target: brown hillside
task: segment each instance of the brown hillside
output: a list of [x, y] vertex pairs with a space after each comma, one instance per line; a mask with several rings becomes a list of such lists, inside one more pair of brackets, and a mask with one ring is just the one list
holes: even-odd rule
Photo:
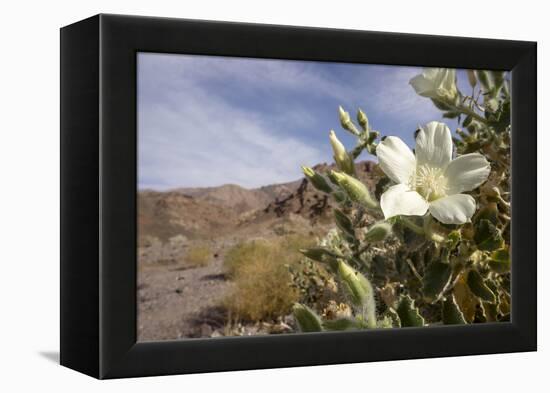
[[[324, 194], [316, 190], [306, 179], [302, 179], [288, 183], [264, 186], [256, 189], [246, 189], [237, 185], [228, 184], [217, 187], [199, 188], [183, 188], [168, 192], [142, 191], [138, 193], [138, 221], [140, 242], [147, 236], [159, 238], [163, 242], [177, 235], [183, 235], [190, 239], [200, 238], [207, 239], [232, 234], [236, 231], [245, 231], [251, 235], [267, 227], [271, 227], [290, 218], [295, 221], [300, 217], [301, 222], [312, 224], [329, 221], [333, 201]], [[367, 161], [356, 164], [358, 175], [372, 190], [374, 163]], [[320, 164], [313, 168], [323, 174], [335, 167], [332, 165]]]

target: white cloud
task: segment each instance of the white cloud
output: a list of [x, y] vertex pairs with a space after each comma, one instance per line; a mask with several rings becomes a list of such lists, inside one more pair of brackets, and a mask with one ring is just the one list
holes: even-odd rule
[[255, 114], [238, 107], [231, 106], [195, 87], [188, 85], [184, 93], [172, 93], [170, 103], [144, 105], [139, 111], [139, 175], [141, 188], [167, 189], [184, 186], [211, 186], [233, 183], [246, 187], [252, 187], [295, 180], [300, 177], [300, 164], [307, 162], [318, 162], [322, 160], [321, 153], [298, 139], [286, 137], [282, 140], [278, 138], [281, 133]]

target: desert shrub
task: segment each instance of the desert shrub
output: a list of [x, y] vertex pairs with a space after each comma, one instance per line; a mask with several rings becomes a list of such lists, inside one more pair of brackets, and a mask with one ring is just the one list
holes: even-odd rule
[[229, 250], [224, 259], [224, 265], [230, 278], [234, 281], [235, 285], [233, 292], [223, 301], [232, 318], [237, 319], [255, 321], [271, 319], [286, 315], [290, 312], [293, 303], [299, 299], [298, 292], [292, 285], [292, 281], [288, 266], [297, 264], [301, 257], [300, 248], [311, 245], [313, 241], [310, 237], [299, 235], [291, 235], [268, 240], [256, 240], [244, 243], [239, 243]]
[[234, 278], [241, 267], [259, 258], [261, 258], [267, 254], [268, 244], [263, 241], [253, 240], [255, 241], [239, 243], [231, 248], [226, 254], [224, 258], [224, 266], [229, 277]]
[[[350, 311], [343, 312], [336, 298], [333, 303], [334, 312], [320, 314], [309, 304], [296, 304], [293, 309], [297, 326], [304, 332], [328, 330], [399, 327], [510, 321], [510, 146], [511, 140], [509, 79], [504, 71], [467, 70], [472, 95], [462, 93], [456, 84], [456, 70], [430, 68], [409, 81], [419, 95], [429, 98], [446, 119], [456, 119], [458, 125], [454, 134], [446, 123], [433, 120], [412, 133], [417, 143], [414, 152], [398, 137], [390, 135], [382, 139], [379, 132], [372, 129], [364, 112], [357, 111], [357, 125], [343, 108], [339, 108], [340, 121], [343, 128], [358, 138], [353, 150], [347, 150], [332, 131], [329, 136], [337, 169], [323, 174], [308, 167], [303, 167], [304, 173], [313, 186], [332, 197], [339, 207], [334, 210], [334, 219], [339, 235], [303, 252], [312, 262], [321, 264], [336, 277]], [[357, 177], [354, 161], [365, 150], [378, 157], [380, 171], [383, 175], [372, 190]]]
[[296, 264], [289, 266], [289, 270], [291, 274], [292, 285], [298, 293], [300, 303], [306, 304], [318, 312], [323, 312], [324, 308], [337, 296], [338, 289], [337, 282], [329, 271], [322, 265], [304, 257]]
[[207, 265], [210, 259], [212, 252], [210, 248], [206, 245], [196, 245], [190, 247], [187, 251], [184, 258], [185, 265], [188, 267], [201, 267]]

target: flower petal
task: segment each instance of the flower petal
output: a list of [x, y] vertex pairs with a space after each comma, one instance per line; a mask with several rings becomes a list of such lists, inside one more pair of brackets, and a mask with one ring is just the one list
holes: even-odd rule
[[409, 83], [411, 84], [417, 94], [423, 96], [429, 97], [431, 96], [435, 96], [435, 91], [436, 89], [433, 81], [426, 78], [423, 74], [419, 74], [411, 79]]
[[466, 191], [470, 191], [476, 188], [486, 181], [491, 170], [490, 165], [484, 156], [478, 153], [472, 153], [456, 157], [448, 166], [445, 172], [445, 176], [447, 179], [448, 194], [457, 194]]
[[428, 203], [415, 191], [411, 191], [405, 184], [398, 184], [391, 187], [382, 194], [380, 204], [385, 217], [387, 219], [391, 217], [399, 215], [416, 216], [422, 216], [428, 211]]
[[443, 75], [443, 77], [442, 82], [440, 87], [450, 94], [454, 92], [456, 92], [456, 71], [453, 69], [445, 69]]
[[472, 196], [464, 194], [455, 194], [432, 201], [429, 205], [429, 210], [433, 217], [442, 223], [447, 224], [463, 224], [470, 221], [471, 218], [475, 212], [476, 208], [476, 202]]
[[377, 147], [376, 152], [379, 162], [381, 168], [390, 179], [397, 183], [408, 183], [415, 172], [416, 168], [416, 160], [414, 155], [411, 150], [400, 138], [391, 136], [384, 139]]
[[433, 168], [439, 168], [443, 169], [451, 162], [453, 147], [450, 129], [444, 123], [433, 121], [420, 128], [416, 140], [416, 145], [415, 152], [418, 165], [428, 165]]

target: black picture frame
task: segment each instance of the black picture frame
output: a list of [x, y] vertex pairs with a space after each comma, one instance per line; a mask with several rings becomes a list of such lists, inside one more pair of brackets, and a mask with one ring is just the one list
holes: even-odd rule
[[[97, 378], [110, 378], [405, 359], [528, 351], [536, 351], [536, 262], [536, 201], [536, 43], [529, 42], [355, 31], [127, 16], [101, 14], [61, 29], [61, 364]], [[510, 70], [512, 74], [512, 310], [511, 322], [491, 323], [477, 325], [390, 329], [381, 330], [150, 342], [136, 342], [136, 53], [143, 52], [175, 53], [379, 64]]]

